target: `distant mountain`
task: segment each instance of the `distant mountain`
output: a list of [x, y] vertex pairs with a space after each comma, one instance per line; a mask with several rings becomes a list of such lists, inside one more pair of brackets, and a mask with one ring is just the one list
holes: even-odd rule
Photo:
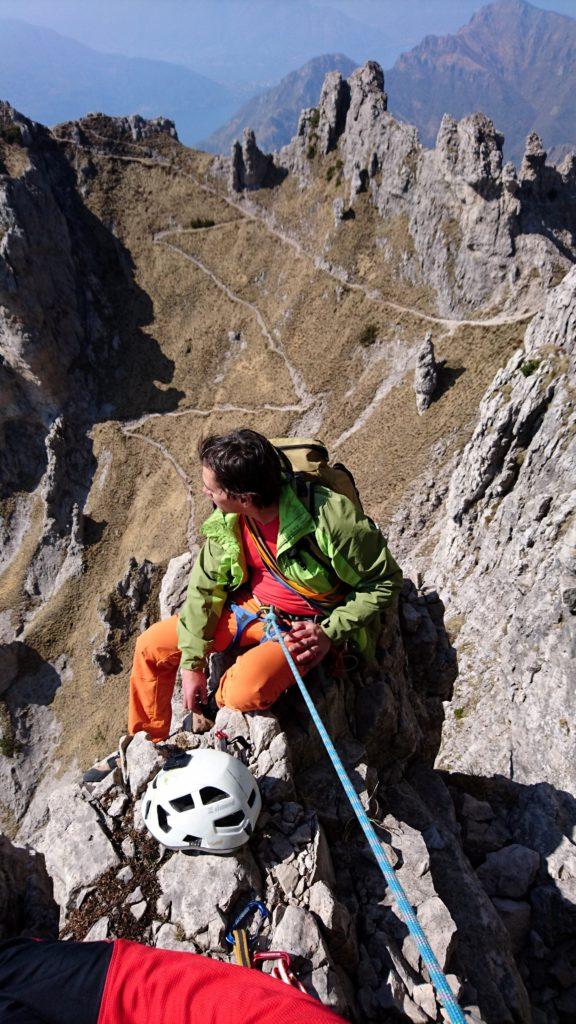
[[33, 119], [49, 125], [79, 117], [91, 111], [102, 111], [111, 115], [138, 113], [146, 117], [163, 115], [175, 121], [181, 140], [188, 144], [196, 142], [222, 122], [238, 105], [238, 96], [219, 84], [186, 68], [166, 62], [101, 53], [48, 29], [34, 26], [20, 20], [0, 19], [0, 98], [5, 99]]
[[314, 58], [295, 71], [282, 78], [278, 84], [250, 100], [225, 124], [202, 143], [201, 147], [215, 153], [228, 152], [233, 142], [240, 138], [245, 127], [253, 128], [257, 137], [259, 147], [267, 152], [279, 149], [289, 141], [295, 133], [300, 113], [303, 108], [317, 105], [325, 75], [330, 71], [340, 71], [345, 78], [355, 69], [356, 63], [342, 54], [328, 54]]
[[521, 0], [503, 0], [480, 9], [467, 24], [455, 34], [441, 37], [427, 36], [419, 46], [401, 56], [385, 76], [390, 112], [417, 126], [425, 145], [433, 145], [442, 116], [446, 112], [457, 118], [478, 110], [489, 116], [506, 138], [506, 156], [517, 161], [521, 160], [526, 134], [533, 129], [541, 136], [545, 147], [559, 153], [576, 147], [576, 19], [537, 8]]

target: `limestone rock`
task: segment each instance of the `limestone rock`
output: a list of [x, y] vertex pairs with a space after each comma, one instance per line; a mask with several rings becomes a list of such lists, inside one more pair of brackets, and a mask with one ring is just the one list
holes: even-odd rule
[[419, 416], [427, 409], [431, 402], [438, 385], [438, 367], [436, 362], [431, 332], [428, 333], [418, 353], [414, 378], [414, 388], [416, 395], [416, 402]]
[[571, 395], [575, 383], [573, 358], [576, 333], [576, 269], [572, 269], [549, 295], [545, 308], [527, 329], [524, 350], [519, 350], [496, 376], [481, 403], [477, 428], [457, 462], [446, 503], [447, 514], [433, 558], [435, 586], [450, 594], [451, 612], [465, 623], [457, 641], [462, 650], [455, 703], [464, 712], [458, 721], [448, 717], [444, 731], [442, 757], [460, 770], [503, 775], [525, 783], [546, 781], [572, 793], [576, 784], [572, 719], [574, 709], [573, 674], [574, 638], [570, 601], [562, 597], [573, 589], [576, 569], [571, 556], [576, 507], [574, 480], [576, 476], [576, 413]]
[[149, 782], [165, 763], [165, 759], [159, 752], [146, 733], [138, 732], [133, 737], [127, 749], [126, 757], [128, 784], [133, 797], [141, 796]]
[[515, 954], [519, 954], [528, 935], [530, 925], [531, 909], [528, 903], [511, 899], [494, 897], [493, 902], [510, 935], [513, 949]]
[[61, 908], [61, 915], [63, 919], [78, 893], [95, 882], [107, 869], [119, 866], [118, 855], [101, 825], [99, 817], [93, 807], [82, 798], [77, 786], [70, 785], [50, 799], [48, 806], [49, 814], [48, 824], [37, 845], [37, 849], [44, 854], [47, 870], [53, 880], [55, 897]]
[[257, 145], [254, 133], [250, 128], [244, 129], [242, 144], [235, 142], [232, 148], [232, 156], [230, 186], [231, 190], [236, 192], [259, 189], [269, 181], [274, 166], [272, 157], [261, 152]]
[[181, 938], [181, 930], [176, 926], [169, 923], [163, 923], [157, 933], [155, 939], [155, 946], [160, 949], [195, 952], [197, 951], [194, 942]]
[[489, 895], [513, 899], [520, 899], [525, 895], [535, 878], [540, 862], [540, 857], [535, 851], [519, 844], [513, 844], [503, 848], [497, 852], [488, 854], [486, 860], [478, 869], [478, 876]]
[[[441, 310], [448, 314], [473, 308], [489, 299], [517, 303], [520, 292], [528, 303], [543, 296], [553, 280], [559, 252], [565, 245], [567, 225], [573, 236], [576, 224], [571, 199], [572, 163], [561, 178], [546, 162], [538, 137], [529, 137], [526, 155], [519, 176], [510, 165], [503, 167], [503, 138], [488, 118], [477, 112], [458, 121], [444, 115], [433, 151], [422, 148], [415, 127], [399, 122], [388, 112], [382, 68], [371, 60], [344, 80], [336, 73], [327, 74], [317, 110], [303, 111], [294, 139], [276, 155], [277, 166], [294, 174], [304, 189], [312, 182], [311, 162], [316, 154], [339, 153], [352, 213], [356, 195], [366, 193], [383, 218], [407, 217], [411, 252], [405, 251], [405, 270], [411, 281], [419, 278], [436, 289]], [[561, 258], [566, 272], [570, 265], [566, 251]]]
[[250, 851], [244, 847], [237, 855], [224, 857], [208, 856], [188, 857], [181, 854], [174, 855], [158, 872], [158, 881], [165, 899], [170, 901], [172, 906], [171, 924], [180, 926], [187, 938], [194, 939], [214, 923], [221, 941], [227, 916], [235, 901], [245, 896], [247, 901], [254, 894], [262, 894], [262, 881]]
[[443, 970], [447, 968], [456, 945], [457, 927], [446, 906], [438, 896], [432, 896], [419, 905], [417, 913], [418, 919], [428, 937], [431, 947]]
[[90, 928], [84, 937], [83, 942], [90, 942], [101, 941], [108, 938], [108, 933], [109, 917], [102, 917]]
[[24, 933], [29, 935], [55, 938], [58, 933], [59, 908], [54, 900], [52, 882], [47, 872], [42, 856], [33, 850], [15, 845], [5, 835], [0, 835], [0, 941]]
[[301, 957], [311, 965], [311, 973], [304, 980], [316, 990], [321, 1001], [341, 1012], [346, 1012], [347, 1001], [345, 992], [340, 982], [336, 971], [326, 972], [321, 969], [331, 961], [314, 916], [305, 910], [294, 906], [288, 906], [284, 910], [274, 914], [272, 940], [274, 948], [284, 950], [295, 956]]
[[330, 938], [329, 944], [332, 955], [336, 961], [350, 970], [356, 967], [359, 957], [356, 930], [350, 913], [344, 904], [336, 901], [327, 885], [324, 881], [318, 881], [309, 888], [309, 908], [317, 917], [322, 931], [329, 934]]
[[16, 678], [18, 673], [18, 650], [17, 646], [14, 642], [13, 644], [4, 644], [0, 645], [0, 695], [5, 692]]
[[89, 113], [76, 121], [65, 122], [57, 126], [56, 133], [59, 138], [75, 137], [82, 139], [88, 135], [94, 145], [107, 149], [106, 142], [111, 149], [115, 141], [122, 141], [131, 140], [135, 142], [152, 138], [164, 134], [174, 139], [178, 138], [174, 122], [164, 117], [145, 119], [140, 114], [135, 114], [124, 117], [114, 117], [101, 113]]
[[18, 665], [17, 675], [3, 697], [4, 712], [2, 724], [5, 740], [4, 756], [0, 756], [0, 787], [2, 794], [2, 803], [18, 829], [18, 839], [25, 842], [46, 820], [48, 798], [74, 775], [74, 770], [55, 780], [50, 771], [61, 734], [61, 727], [53, 709], [53, 701], [61, 687], [71, 681], [71, 671], [65, 656], [57, 657], [51, 664], [29, 650], [28, 645], [16, 642], [12, 648], [17, 657]]
[[182, 605], [185, 597], [191, 568], [198, 552], [197, 547], [195, 549], [173, 558], [169, 562], [160, 587], [159, 602], [161, 619], [165, 619], [178, 612]]
[[129, 559], [127, 570], [124, 575], [118, 582], [112, 592], [100, 599], [99, 614], [105, 629], [104, 637], [93, 655], [93, 662], [101, 671], [104, 676], [119, 672], [122, 667], [117, 652], [118, 645], [128, 639], [139, 625], [142, 630], [142, 623], [139, 616], [148, 598], [159, 573], [159, 567], [146, 559], [139, 564], [133, 556]]
[[546, 153], [543, 147], [542, 142], [536, 132], [532, 132], [527, 136], [524, 155], [519, 174], [519, 180], [534, 180], [538, 178], [546, 162]]
[[325, 77], [319, 101], [318, 132], [319, 148], [321, 153], [326, 154], [335, 148], [338, 140], [344, 129], [346, 121], [346, 117], [350, 103], [350, 88], [348, 83], [338, 71], [328, 73]]

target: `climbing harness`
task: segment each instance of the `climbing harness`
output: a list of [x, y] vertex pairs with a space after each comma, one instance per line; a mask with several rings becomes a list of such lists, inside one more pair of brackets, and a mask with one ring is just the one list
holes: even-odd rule
[[270, 608], [265, 616], [269, 637], [279, 642], [306, 704], [343, 787], [385, 880], [394, 896], [400, 914], [417, 946], [420, 955], [440, 1000], [447, 1012], [450, 1024], [467, 1024], [466, 1019], [453, 993], [410, 903], [395, 873], [384, 852], [361, 802], [349, 779], [344, 766], [331, 740], [277, 625], [274, 609]]

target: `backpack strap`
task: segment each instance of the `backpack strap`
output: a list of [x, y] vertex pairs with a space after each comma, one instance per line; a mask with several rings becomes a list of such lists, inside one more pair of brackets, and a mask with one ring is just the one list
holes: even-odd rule
[[[295, 474], [296, 488], [297, 495], [313, 518], [316, 519], [317, 510], [316, 505], [316, 489], [313, 481], [305, 478], [298, 474]], [[332, 564], [330, 559], [320, 549], [313, 534], [307, 534], [302, 540], [302, 545], [306, 546], [316, 560], [328, 568], [332, 569]]]

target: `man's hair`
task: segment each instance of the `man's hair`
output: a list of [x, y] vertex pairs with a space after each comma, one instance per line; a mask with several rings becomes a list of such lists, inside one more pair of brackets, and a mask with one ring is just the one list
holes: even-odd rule
[[250, 429], [236, 429], [225, 435], [213, 435], [201, 440], [198, 445], [198, 451], [201, 461], [213, 471], [220, 486], [229, 496], [236, 497], [242, 495], [248, 495], [256, 507], [261, 508], [275, 504], [279, 499], [282, 484], [281, 465], [278, 454], [272, 444], [262, 435]]

